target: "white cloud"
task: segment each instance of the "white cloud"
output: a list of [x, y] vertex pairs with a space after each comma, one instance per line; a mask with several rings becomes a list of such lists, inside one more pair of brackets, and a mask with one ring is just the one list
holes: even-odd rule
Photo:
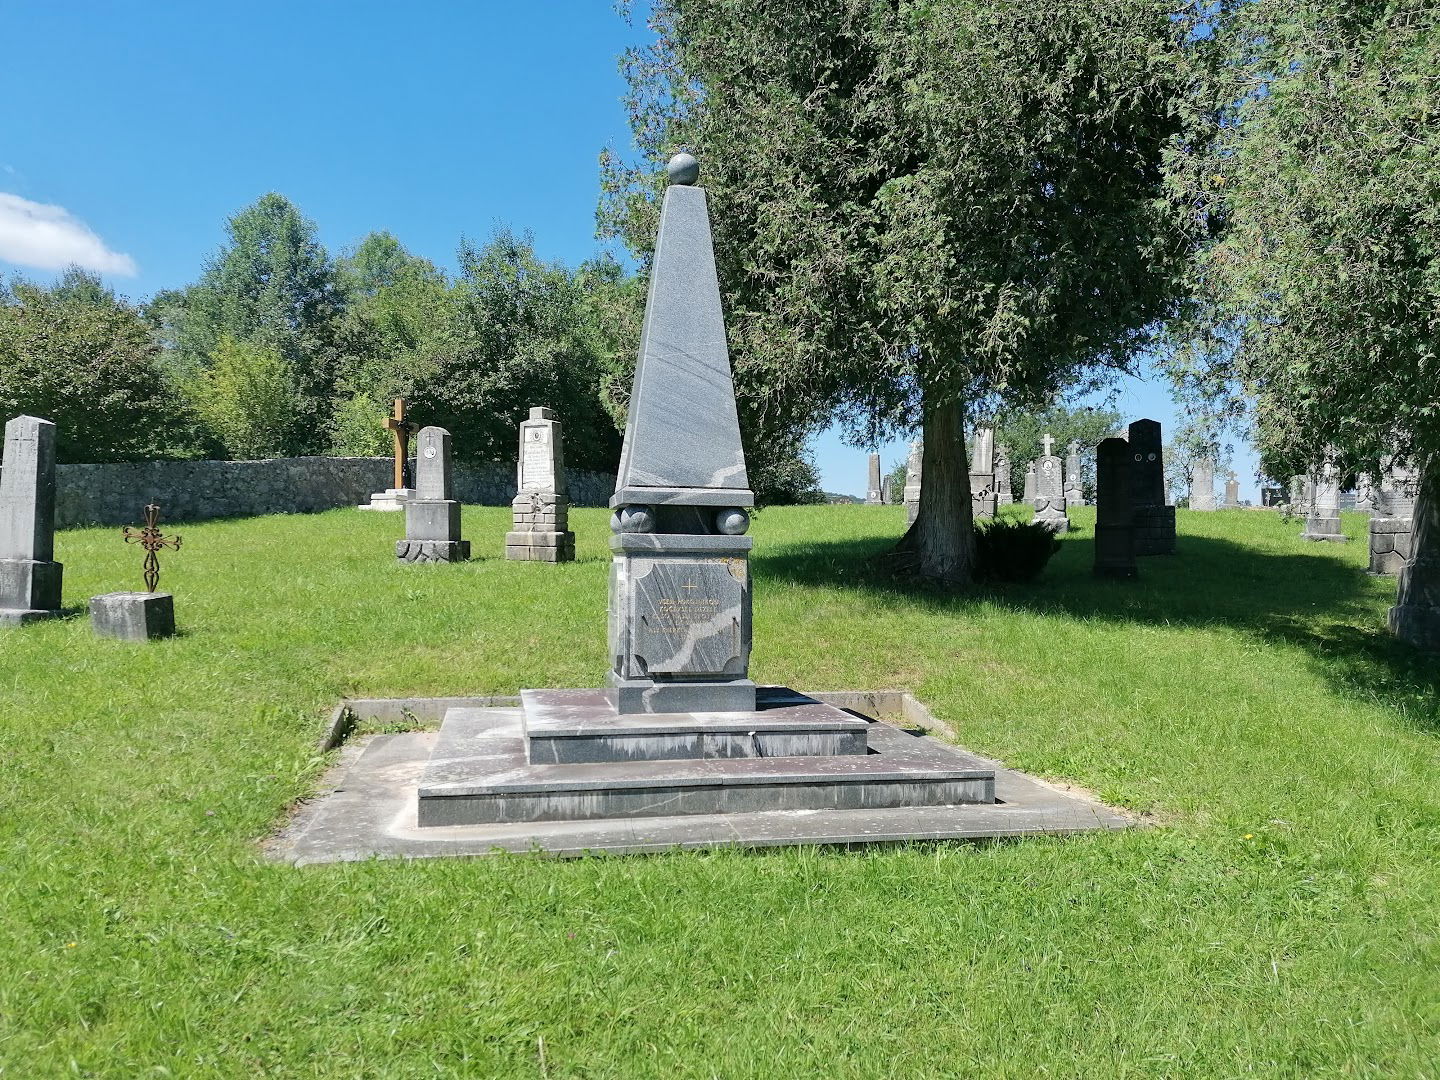
[[62, 207], [33, 202], [16, 195], [0, 192], [0, 258], [22, 266], [50, 270], [61, 269], [72, 264], [94, 271], [133, 277], [139, 271], [131, 256], [111, 251], [92, 230]]

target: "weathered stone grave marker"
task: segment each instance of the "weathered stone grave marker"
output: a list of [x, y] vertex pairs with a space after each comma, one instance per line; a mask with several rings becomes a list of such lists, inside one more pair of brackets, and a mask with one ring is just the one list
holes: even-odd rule
[[1065, 466], [1065, 478], [1064, 495], [1066, 507], [1081, 506], [1085, 504], [1083, 489], [1082, 467], [1079, 441], [1072, 440], [1068, 445]]
[[3, 470], [0, 474], [0, 626], [17, 625], [60, 615], [63, 566], [54, 560], [56, 476], [56, 427], [51, 421], [29, 416], [18, 416], [4, 426]]
[[1307, 541], [1325, 542], [1348, 542], [1349, 538], [1343, 534], [1339, 508], [1340, 478], [1333, 452], [1327, 451], [1315, 479], [1313, 508], [1306, 520], [1306, 527], [1301, 537]]
[[165, 535], [159, 527], [160, 507], [152, 502], [145, 507], [144, 526], [127, 526], [121, 531], [125, 543], [138, 545], [146, 554], [143, 563], [144, 592], [119, 592], [94, 596], [89, 603], [92, 629], [99, 636], [132, 641], [145, 641], [174, 635], [176, 626], [172, 593], [158, 592], [160, 572], [159, 553], [164, 549], [181, 550], [182, 537]]
[[1012, 486], [1011, 463], [1009, 448], [1002, 443], [996, 447], [995, 472], [995, 481], [997, 506], [1014, 505], [1014, 500]]
[[1043, 449], [1038, 468], [1034, 520], [1049, 526], [1055, 533], [1066, 533], [1069, 528], [1062, 474], [1062, 459], [1054, 454], [1053, 437], [1047, 433], [1042, 440]]
[[907, 524], [913, 524], [918, 514], [922, 476], [923, 445], [918, 439], [910, 443], [903, 498], [907, 513]]
[[415, 485], [410, 495], [404, 502], [406, 538], [395, 542], [396, 559], [403, 562], [460, 562], [470, 559], [471, 543], [462, 538], [462, 506], [453, 498], [451, 433], [445, 429], [432, 426], [418, 432]]
[[973, 455], [969, 476], [972, 502], [972, 518], [977, 519], [989, 519], [995, 516], [997, 501], [995, 489], [994, 435], [993, 428], [981, 427], [976, 430], [974, 438]]
[[1201, 457], [1194, 460], [1191, 469], [1189, 509], [1197, 511], [1213, 511], [1217, 508], [1214, 487], [1214, 460], [1208, 457]]
[[559, 563], [573, 561], [575, 557], [575, 535], [568, 527], [569, 497], [564, 461], [562, 428], [555, 411], [544, 407], [532, 407], [528, 418], [520, 426], [520, 450], [517, 468], [517, 494], [512, 503], [512, 529], [505, 537], [506, 559]]
[[879, 453], [869, 453], [868, 458], [868, 477], [866, 501], [867, 505], [878, 505], [882, 504], [881, 481], [881, 458]]
[[1023, 482], [1022, 501], [1034, 507], [1038, 494], [1038, 479], [1036, 469], [1036, 464], [1033, 460], [1027, 464]]

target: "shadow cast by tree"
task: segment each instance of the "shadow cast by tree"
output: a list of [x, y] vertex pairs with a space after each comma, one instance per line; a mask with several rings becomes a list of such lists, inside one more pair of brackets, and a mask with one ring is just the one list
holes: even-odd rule
[[1094, 540], [1090, 529], [1068, 535], [1043, 575], [1035, 583], [979, 586], [958, 593], [917, 584], [887, 573], [885, 556], [892, 543], [886, 536], [788, 546], [755, 555], [753, 565], [762, 590], [766, 579], [811, 586], [848, 588], [872, 595], [902, 599], [927, 614], [962, 617], [982, 604], [1028, 613], [1155, 626], [1224, 627], [1302, 649], [1335, 692], [1376, 702], [1396, 711], [1411, 726], [1440, 735], [1440, 668], [1431, 657], [1391, 637], [1385, 627], [1386, 588], [1359, 568], [1297, 545], [1295, 552], [1271, 551], [1212, 537], [1182, 535], [1180, 555], [1142, 559], [1139, 578], [1127, 581], [1097, 579], [1090, 574]]

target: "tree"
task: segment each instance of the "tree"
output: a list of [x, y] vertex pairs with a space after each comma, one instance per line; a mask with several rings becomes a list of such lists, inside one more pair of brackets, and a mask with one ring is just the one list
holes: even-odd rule
[[1082, 485], [1088, 498], [1094, 495], [1094, 450], [1103, 439], [1121, 434], [1124, 428], [1121, 414], [1111, 409], [1095, 407], [1072, 407], [1056, 404], [1039, 411], [1014, 411], [1003, 416], [995, 425], [995, 444], [1005, 446], [1010, 452], [1012, 490], [1018, 501], [1022, 494], [1026, 465], [1041, 456], [1043, 436], [1048, 433], [1054, 438], [1055, 453], [1065, 456], [1070, 441], [1077, 441], [1081, 445]]
[[8, 288], [0, 281], [0, 419], [26, 413], [54, 421], [57, 426], [57, 457], [62, 462], [102, 462], [189, 455], [195, 450], [182, 402], [157, 362], [159, 351], [138, 310], [118, 297], [95, 276], [71, 267], [55, 286], [48, 288], [17, 280]]
[[281, 456], [292, 443], [292, 431], [303, 421], [304, 409], [292, 366], [274, 346], [244, 343], [227, 334], [221, 337], [205, 371], [194, 379], [189, 390], [197, 412], [230, 459], [250, 460]]
[[564, 422], [567, 464], [582, 468], [613, 469], [619, 455], [619, 435], [601, 400], [602, 367], [593, 312], [587, 312], [578, 280], [563, 265], [538, 259], [529, 238], [501, 229], [482, 247], [463, 242], [459, 251], [460, 275], [448, 295], [449, 317], [419, 344], [423, 361], [415, 365], [413, 395], [418, 413], [455, 433], [458, 456], [481, 460], [510, 460], [514, 457], [517, 426], [532, 405], [556, 408]]
[[184, 291], [159, 293], [152, 305], [152, 318], [171, 354], [171, 361], [187, 379], [208, 370], [223, 338], [277, 353], [290, 367], [301, 401], [302, 415], [283, 443], [276, 444], [276, 453], [315, 452], [325, 447], [336, 372], [335, 334], [344, 299], [332, 261], [317, 238], [315, 226], [285, 197], [271, 192], [235, 215], [227, 223], [228, 242], [208, 261], [199, 282]]
[[1054, 400], [1128, 364], [1171, 309], [1194, 222], [1163, 197], [1161, 161], [1185, 129], [1188, 22], [1155, 0], [1043, 0], [1022, 6], [970, 0], [782, 0], [738, 5], [721, 0], [659, 0], [650, 19], [659, 40], [627, 57], [632, 123], [642, 159], [631, 165], [607, 158], [602, 224], [643, 258], [654, 231], [657, 163], [682, 146], [697, 152], [715, 210], [717, 257], [727, 305], [743, 420], [753, 432], [805, 430], [830, 415], [840, 417], [857, 443], [874, 445], [883, 433], [923, 428], [925, 446], [920, 513], [901, 544], [922, 576], [956, 583], [971, 579], [974, 545], [963, 431], [967, 417]]
[[1210, 134], [1172, 162], [1176, 190], [1216, 231], [1194, 264], [1193, 293], [1176, 362], [1188, 373], [1203, 372], [1215, 388], [1232, 387], [1253, 398], [1253, 425], [1266, 473], [1278, 477], [1314, 466], [1329, 445], [1339, 450], [1342, 471], [1370, 468], [1385, 454], [1397, 451], [1422, 464], [1415, 564], [1440, 563], [1440, 390], [1435, 375], [1440, 342], [1440, 127], [1440, 15], [1429, 0], [1308, 0], [1304, 3], [1228, 0], [1216, 10], [1211, 46], [1225, 62], [1215, 68]]

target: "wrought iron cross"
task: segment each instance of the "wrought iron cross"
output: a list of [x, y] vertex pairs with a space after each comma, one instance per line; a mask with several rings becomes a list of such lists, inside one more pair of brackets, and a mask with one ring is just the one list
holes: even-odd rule
[[384, 419], [381, 425], [387, 430], [392, 432], [394, 437], [394, 489], [401, 489], [405, 487], [405, 470], [408, 457], [408, 448], [410, 436], [415, 432], [416, 426], [406, 419], [407, 401], [403, 398], [395, 398], [393, 415]]
[[132, 526], [125, 526], [121, 533], [126, 543], [138, 543], [147, 553], [144, 562], [144, 579], [148, 592], [157, 592], [160, 570], [158, 556], [159, 550], [167, 547], [178, 551], [181, 546], [181, 536], [168, 537], [162, 534], [159, 528], [160, 506], [152, 503], [145, 507], [145, 525], [138, 529]]

